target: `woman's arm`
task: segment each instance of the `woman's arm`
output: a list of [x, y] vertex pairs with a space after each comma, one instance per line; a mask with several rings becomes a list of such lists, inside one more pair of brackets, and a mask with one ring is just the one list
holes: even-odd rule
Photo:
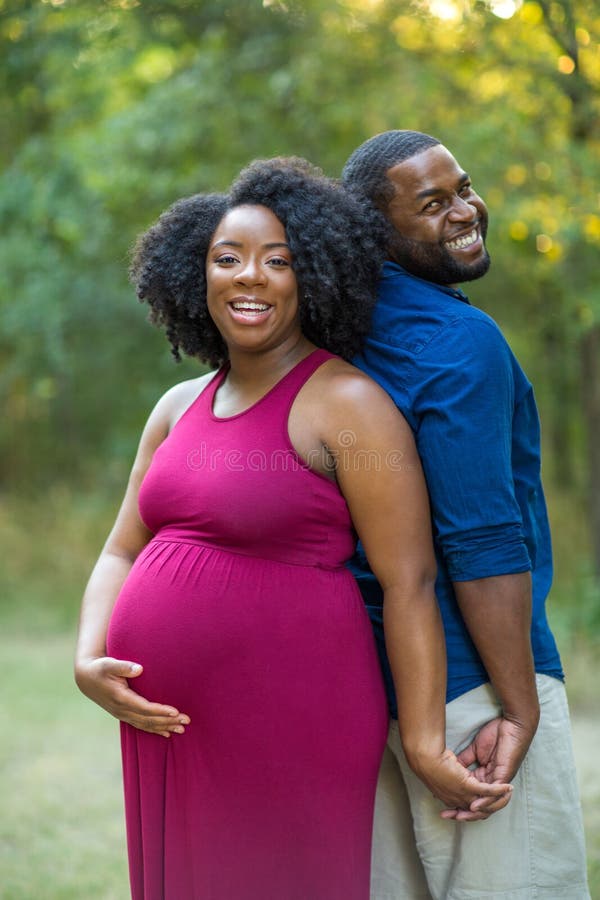
[[[325, 438], [328, 449], [335, 460], [337, 477], [371, 566], [384, 592], [384, 631], [397, 697], [400, 735], [409, 765], [427, 786], [454, 814], [446, 810], [444, 815], [465, 819], [483, 818], [506, 805], [510, 797], [510, 785], [486, 785], [487, 791], [445, 745], [446, 656], [443, 630], [434, 590], [436, 572], [426, 486], [411, 430], [389, 397], [365, 375], [340, 368], [331, 380], [331, 390]], [[477, 809], [485, 803], [485, 810]]]
[[139, 489], [156, 449], [165, 438], [177, 417], [197, 394], [202, 381], [195, 380], [174, 387], [162, 397], [151, 414], [142, 435], [125, 496], [114, 525], [87, 584], [82, 603], [75, 659], [75, 680], [81, 691], [117, 718], [142, 730], [169, 737], [171, 733], [182, 733], [190, 718], [172, 706], [150, 702], [129, 687], [128, 680], [141, 674], [143, 667], [134, 661], [119, 660], [106, 656], [106, 639], [109, 622], [117, 596], [137, 556], [152, 536], [140, 518], [138, 510]]

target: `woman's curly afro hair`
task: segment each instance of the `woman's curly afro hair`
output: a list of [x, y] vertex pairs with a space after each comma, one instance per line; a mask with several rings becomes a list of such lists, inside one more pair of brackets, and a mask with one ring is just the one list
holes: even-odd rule
[[366, 201], [360, 201], [304, 159], [292, 157], [253, 161], [233, 183], [228, 194], [201, 194], [179, 200], [138, 240], [134, 250], [130, 274], [140, 300], [150, 304], [150, 321], [165, 328], [175, 358], [179, 360], [181, 351], [217, 367], [227, 360], [227, 348], [207, 310], [205, 258], [213, 235], [224, 214], [240, 205], [261, 205], [270, 209], [283, 224], [291, 251], [293, 269], [297, 280], [301, 328], [306, 337], [317, 345], [350, 360], [357, 351], [369, 328], [389, 227], [380, 213]]

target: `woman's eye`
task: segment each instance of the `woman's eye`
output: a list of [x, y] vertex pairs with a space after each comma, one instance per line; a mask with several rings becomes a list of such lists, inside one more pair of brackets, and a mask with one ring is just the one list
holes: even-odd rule
[[275, 257], [268, 260], [268, 264], [273, 266], [280, 267], [287, 267], [291, 264], [286, 258], [280, 257]]
[[215, 259], [215, 263], [222, 265], [226, 265], [233, 264], [237, 262], [236, 258], [230, 255], [223, 255]]

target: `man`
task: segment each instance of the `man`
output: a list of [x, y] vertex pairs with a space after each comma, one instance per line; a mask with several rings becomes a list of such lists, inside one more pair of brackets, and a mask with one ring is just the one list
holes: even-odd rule
[[[490, 263], [485, 244], [488, 215], [468, 176], [439, 140], [416, 131], [389, 131], [367, 141], [350, 156], [343, 173], [344, 184], [373, 203], [390, 222], [389, 261], [384, 267], [371, 333], [356, 363], [389, 392], [414, 430], [430, 492], [438, 568], [436, 591], [444, 622], [448, 657], [447, 720], [448, 744], [466, 766], [475, 765], [480, 779], [514, 781], [511, 804], [485, 821], [467, 822], [440, 817], [440, 806], [406, 766], [394, 721], [380, 775], [375, 816], [372, 887], [374, 900], [479, 900], [492, 897], [515, 900], [584, 900], [589, 897], [586, 880], [584, 840], [560, 658], [544, 612], [552, 574], [550, 535], [540, 475], [539, 425], [532, 388], [494, 321], [473, 306], [455, 285], [484, 276]], [[379, 588], [359, 547], [353, 565], [381, 646], [383, 613]], [[392, 685], [382, 650], [385, 679]], [[389, 699], [395, 716], [393, 691]]]

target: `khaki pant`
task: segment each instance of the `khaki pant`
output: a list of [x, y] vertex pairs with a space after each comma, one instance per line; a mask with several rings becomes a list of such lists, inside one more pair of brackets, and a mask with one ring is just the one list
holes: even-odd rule
[[[582, 818], [572, 750], [570, 722], [564, 685], [558, 679], [537, 675], [541, 712], [539, 728], [514, 782], [513, 796], [507, 807], [481, 822], [459, 823], [439, 818], [441, 806], [408, 768], [400, 744], [396, 722], [391, 723], [390, 734], [379, 777], [375, 811], [371, 900], [530, 900], [589, 900]], [[447, 707], [447, 744], [457, 752], [467, 745], [480, 727], [500, 713], [492, 688], [486, 684], [452, 701]]]

